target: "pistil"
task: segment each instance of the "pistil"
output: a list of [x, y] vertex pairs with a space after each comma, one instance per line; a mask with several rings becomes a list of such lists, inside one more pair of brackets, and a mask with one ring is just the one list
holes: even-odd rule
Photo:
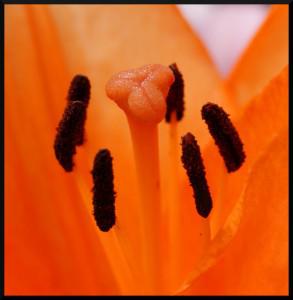
[[147, 289], [146, 293], [155, 293], [160, 291], [161, 279], [160, 268], [157, 267], [160, 265], [160, 245], [162, 241], [160, 234], [160, 216], [161, 212], [160, 193], [160, 180], [158, 146], [158, 130], [157, 125], [164, 117], [166, 109], [166, 99], [170, 86], [174, 80], [173, 72], [168, 68], [161, 65], [148, 65], [138, 69], [122, 72], [113, 76], [107, 84], [106, 89], [107, 95], [117, 103], [119, 107], [123, 109], [127, 116], [129, 126], [131, 134], [135, 159], [139, 189], [140, 191], [141, 223], [144, 235], [143, 238], [144, 259], [143, 264], [146, 277]]

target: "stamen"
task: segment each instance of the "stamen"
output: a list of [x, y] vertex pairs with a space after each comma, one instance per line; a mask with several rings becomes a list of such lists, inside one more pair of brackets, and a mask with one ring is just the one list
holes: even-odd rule
[[174, 81], [169, 90], [166, 100], [167, 106], [165, 116], [165, 120], [169, 125], [169, 164], [169, 173], [170, 177], [168, 191], [168, 197], [166, 197], [167, 203], [167, 217], [168, 215], [167, 223], [169, 241], [169, 247], [170, 263], [168, 264], [170, 277], [170, 281], [174, 280], [176, 276], [174, 273], [178, 273], [174, 270], [180, 270], [180, 257], [182, 257], [184, 249], [182, 248], [181, 237], [182, 239], [181, 228], [182, 205], [180, 203], [180, 194], [178, 185], [180, 160], [177, 159], [180, 157], [180, 146], [178, 132], [178, 121], [182, 120], [184, 109], [184, 83], [182, 75], [175, 62], [174, 64], [169, 65], [169, 68], [172, 72], [174, 77]]
[[175, 79], [175, 80], [171, 86], [166, 100], [167, 105], [167, 109], [165, 117], [166, 122], [170, 123], [171, 119], [171, 115], [175, 112], [177, 121], [179, 121], [183, 118], [184, 108], [184, 84], [183, 77], [176, 64], [177, 63], [173, 63], [169, 67], [173, 72]]
[[194, 195], [196, 206], [197, 211], [202, 217], [207, 218], [212, 208], [212, 200], [209, 189], [206, 179], [205, 174], [205, 170], [199, 147], [195, 138], [191, 133], [187, 133], [186, 135], [182, 137], [182, 154], [181, 159], [183, 163], [184, 168], [186, 169], [189, 180], [194, 192]]
[[68, 172], [72, 171], [73, 167], [74, 167], [73, 156], [76, 152], [75, 148], [77, 144], [81, 142], [81, 131], [82, 133], [86, 117], [86, 105], [82, 102], [76, 101], [67, 105], [60, 122], [57, 128], [57, 133], [55, 139], [54, 145], [55, 155], [61, 166]]
[[58, 126], [54, 144], [55, 156], [65, 171], [69, 172], [73, 170], [74, 165], [73, 156], [76, 152], [76, 146], [81, 146], [84, 142], [84, 127], [86, 119], [86, 110], [89, 102], [90, 94], [90, 83], [87, 77], [82, 75], [76, 75], [72, 80], [69, 88], [67, 98], [68, 102], [60, 122]]
[[238, 170], [241, 166], [245, 160], [246, 156], [243, 149], [243, 144], [236, 129], [235, 128], [229, 118], [229, 116], [222, 108], [215, 104], [211, 103], [206, 103], [202, 108], [202, 118], [204, 119], [208, 126], [209, 131], [218, 147], [220, 153], [224, 160], [227, 169], [229, 173]]
[[72, 79], [69, 90], [67, 98], [69, 102], [80, 101], [88, 105], [88, 104], [90, 97], [90, 84], [89, 80], [86, 76], [82, 75], [77, 75]]
[[97, 226], [99, 227], [101, 231], [106, 232], [110, 230], [115, 223], [115, 194], [113, 180], [112, 158], [110, 152], [106, 149], [101, 149], [96, 155], [93, 166], [92, 175], [94, 183], [93, 192], [93, 204], [94, 210], [93, 212]]

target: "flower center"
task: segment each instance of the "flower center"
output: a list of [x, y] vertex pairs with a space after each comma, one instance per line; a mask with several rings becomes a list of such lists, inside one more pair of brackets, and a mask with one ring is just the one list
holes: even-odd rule
[[[136, 224], [139, 234], [138, 241], [142, 246], [141, 264], [142, 272], [138, 275], [143, 282], [143, 293], [160, 293], [168, 280], [174, 280], [174, 284], [178, 284], [174, 278], [176, 271], [180, 269], [179, 263], [185, 255], [181, 245], [180, 218], [182, 214], [179, 203], [182, 199], [180, 194], [178, 165], [179, 150], [177, 151], [179, 143], [177, 131], [177, 123], [183, 118], [184, 104], [183, 100], [184, 92], [184, 86], [183, 77], [175, 63], [167, 67], [157, 64], [152, 64], [113, 75], [106, 85], [106, 93], [126, 114], [131, 135], [137, 174], [137, 184], [139, 188], [139, 217], [140, 223]], [[62, 167], [68, 172], [74, 168], [73, 156], [76, 152], [76, 146], [82, 145], [84, 141], [84, 126], [86, 118], [86, 111], [90, 96], [90, 83], [85, 76], [78, 75], [72, 80], [68, 95], [66, 108], [58, 127], [54, 145], [55, 155]], [[213, 206], [212, 199], [206, 179], [204, 163], [202, 159], [199, 146], [195, 138], [190, 132], [182, 137], [181, 149], [182, 153], [181, 160], [192, 187], [197, 212], [200, 217], [197, 230], [201, 238], [195, 260], [201, 257], [211, 240], [209, 216]], [[112, 232], [118, 236], [113, 226], [116, 222], [115, 207], [114, 175], [110, 150], [102, 149], [95, 156], [92, 173], [94, 185], [93, 190], [93, 213], [97, 225], [101, 231], [106, 232], [113, 228]], [[224, 110], [215, 104], [208, 103], [202, 107], [202, 117], [208, 125], [209, 130], [217, 145], [226, 165], [228, 172], [237, 171], [245, 160], [243, 145], [237, 132]], [[166, 222], [161, 216], [167, 215], [163, 208], [160, 185], [158, 123], [165, 117], [166, 123], [170, 123], [170, 194], [168, 215], [170, 219]], [[158, 267], [162, 265], [162, 257], [167, 256], [163, 249], [162, 240], [165, 236], [169, 247], [168, 252], [171, 261], [163, 269]], [[167, 274], [167, 279], [162, 277]]]

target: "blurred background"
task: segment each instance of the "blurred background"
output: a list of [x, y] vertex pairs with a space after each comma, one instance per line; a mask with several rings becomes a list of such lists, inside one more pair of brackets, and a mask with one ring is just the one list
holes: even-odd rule
[[[209, 51], [214, 62], [218, 67], [219, 71], [225, 76], [233, 66], [239, 56], [248, 44], [256, 31], [267, 15], [270, 5], [178, 5], [181, 12], [191, 26], [199, 35]], [[225, 39], [222, 38], [224, 35]]]

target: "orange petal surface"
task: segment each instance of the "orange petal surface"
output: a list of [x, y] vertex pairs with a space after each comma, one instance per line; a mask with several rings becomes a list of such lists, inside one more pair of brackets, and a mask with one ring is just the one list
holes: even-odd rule
[[[134, 166], [129, 132], [123, 114], [105, 95], [104, 86], [111, 75], [118, 71], [152, 62], [167, 65], [176, 61], [186, 76], [187, 118], [184, 126], [194, 123], [194, 112], [200, 107], [202, 99], [216, 86], [221, 83], [220, 79], [200, 41], [195, 37], [174, 6], [118, 6], [6, 5], [5, 10], [5, 224], [5, 294], [120, 294], [124, 288], [122, 262], [115, 251], [117, 241], [97, 233], [91, 210], [91, 184], [90, 171], [95, 153], [102, 147], [109, 147], [114, 157], [115, 181], [117, 193], [117, 236], [135, 262], [140, 249], [136, 242], [138, 233], [134, 225], [138, 223]], [[76, 157], [76, 174], [66, 174], [56, 162], [52, 148], [56, 127], [64, 109], [66, 93], [71, 79], [76, 73], [83, 73], [90, 78], [92, 85], [92, 96], [86, 125], [87, 141], [84, 148], [79, 148]], [[125, 169], [128, 181], [125, 185]]]
[[227, 89], [230, 94], [231, 99], [241, 106], [252, 97], [261, 91], [265, 85], [285, 67], [288, 63], [288, 46], [289, 36], [288, 34], [289, 26], [288, 22], [289, 18], [289, 14], [288, 5], [273, 5], [267, 18], [247, 48], [244, 52], [228, 77], [227, 82]]
[[221, 157], [216, 146], [213, 141], [205, 150], [204, 155], [207, 171], [207, 175], [214, 201], [214, 205], [212, 219], [212, 232], [214, 234], [221, 228], [235, 203], [239, 197], [246, 179], [251, 167], [262, 152], [267, 146], [276, 133], [282, 128], [288, 126], [288, 65], [273, 79], [269, 83], [260, 94], [250, 100], [247, 104], [243, 112], [240, 112], [238, 116], [230, 116], [237, 129], [244, 145], [244, 150], [246, 154], [246, 159], [242, 167], [235, 173], [228, 174], [225, 168]]
[[[110, 291], [114, 293], [119, 290], [107, 259], [95, 232], [91, 216], [82, 203], [80, 193], [72, 176], [64, 176], [64, 172], [56, 163], [52, 148], [56, 124], [54, 105], [58, 93], [64, 93], [62, 81], [65, 77], [63, 67], [58, 74], [58, 69], [46, 72], [41, 60], [37, 42], [29, 20], [31, 16], [27, 10], [21, 6], [9, 6], [6, 10], [6, 23], [5, 48], [6, 54], [5, 75], [5, 228], [5, 294], [77, 294], [86, 292], [90, 294], [104, 294]], [[52, 76], [57, 71], [56, 79], [60, 79], [59, 85], [53, 89], [48, 88], [50, 80], [45, 75]], [[53, 57], [52, 64], [57, 66], [59, 57]], [[95, 283], [98, 276], [100, 284]]]
[[[276, 136], [251, 169], [246, 186], [239, 201], [243, 201], [241, 209], [240, 225], [235, 236], [220, 257], [215, 265], [195, 280], [191, 284], [183, 293], [187, 294], [208, 295], [288, 295], [288, 129], [286, 128]], [[215, 245], [211, 244], [211, 248], [216, 248], [218, 243], [230, 232], [220, 232], [216, 239]]]
[[[250, 227], [246, 230], [244, 225], [246, 216], [242, 213], [247, 209], [248, 200], [243, 199], [243, 189], [248, 181], [253, 183], [252, 168], [268, 148], [273, 150], [275, 143], [271, 145], [272, 141], [283, 128], [288, 128], [288, 66], [279, 75], [274, 78], [261, 94], [255, 97], [247, 104], [245, 109], [234, 123], [243, 141], [247, 157], [242, 168], [235, 173], [227, 174], [222, 160], [215, 145], [209, 145], [204, 153], [209, 185], [211, 189], [214, 201], [211, 221], [212, 229], [212, 239], [211, 246], [206, 252], [199, 264], [188, 277], [182, 288], [192, 282], [192, 287], [187, 290], [189, 294], [196, 293], [213, 294], [254, 293], [252, 290], [257, 288], [256, 285], [243, 285], [243, 291], [240, 285], [233, 291], [233, 284], [229, 286], [229, 281], [235, 282], [235, 274], [225, 273], [225, 268], [230, 268], [236, 271], [237, 259], [239, 268], [243, 268], [242, 264], [250, 263], [245, 261], [246, 255], [243, 251], [244, 245], [240, 242], [237, 255], [226, 255], [226, 246], [234, 236], [240, 223], [241, 232], [237, 233], [238, 239], [252, 238], [250, 244], [257, 245], [257, 237], [253, 237], [255, 231]], [[268, 174], [268, 186], [264, 185], [264, 189], [260, 188], [259, 197], [255, 196], [253, 201], [260, 200], [262, 205], [266, 205], [266, 198], [261, 195], [266, 192], [274, 177], [270, 175], [268, 170], [264, 169], [263, 174]], [[286, 285], [286, 280], [280, 286], [276, 285], [259, 286], [255, 293], [261, 293], [267, 291], [283, 292]], [[284, 175], [281, 180], [285, 182], [280, 183], [282, 187], [286, 186], [288, 164], [279, 164], [273, 160], [278, 157], [274, 150], [274, 155], [270, 156], [272, 165], [279, 165]], [[197, 283], [197, 276], [208, 269], [224, 254], [226, 258], [219, 268], [213, 267]], [[278, 141], [286, 145], [288, 138], [287, 134], [282, 134]], [[286, 253], [284, 236], [282, 236], [284, 240], [280, 250]], [[270, 242], [279, 242], [275, 234]], [[281, 268], [284, 276], [285, 261], [283, 260]], [[287, 229], [287, 223], [282, 223], [285, 233]], [[255, 219], [258, 211], [252, 212]], [[265, 227], [261, 227], [265, 231], [261, 234], [266, 235]], [[282, 213], [287, 214], [285, 207]], [[289, 151], [285, 146], [284, 151]], [[209, 279], [213, 284], [208, 284]], [[220, 277], [219, 274], [226, 274]], [[256, 260], [254, 267], [256, 269]], [[279, 232], [283, 229], [280, 227]], [[227, 259], [231, 259], [232, 263]]]

